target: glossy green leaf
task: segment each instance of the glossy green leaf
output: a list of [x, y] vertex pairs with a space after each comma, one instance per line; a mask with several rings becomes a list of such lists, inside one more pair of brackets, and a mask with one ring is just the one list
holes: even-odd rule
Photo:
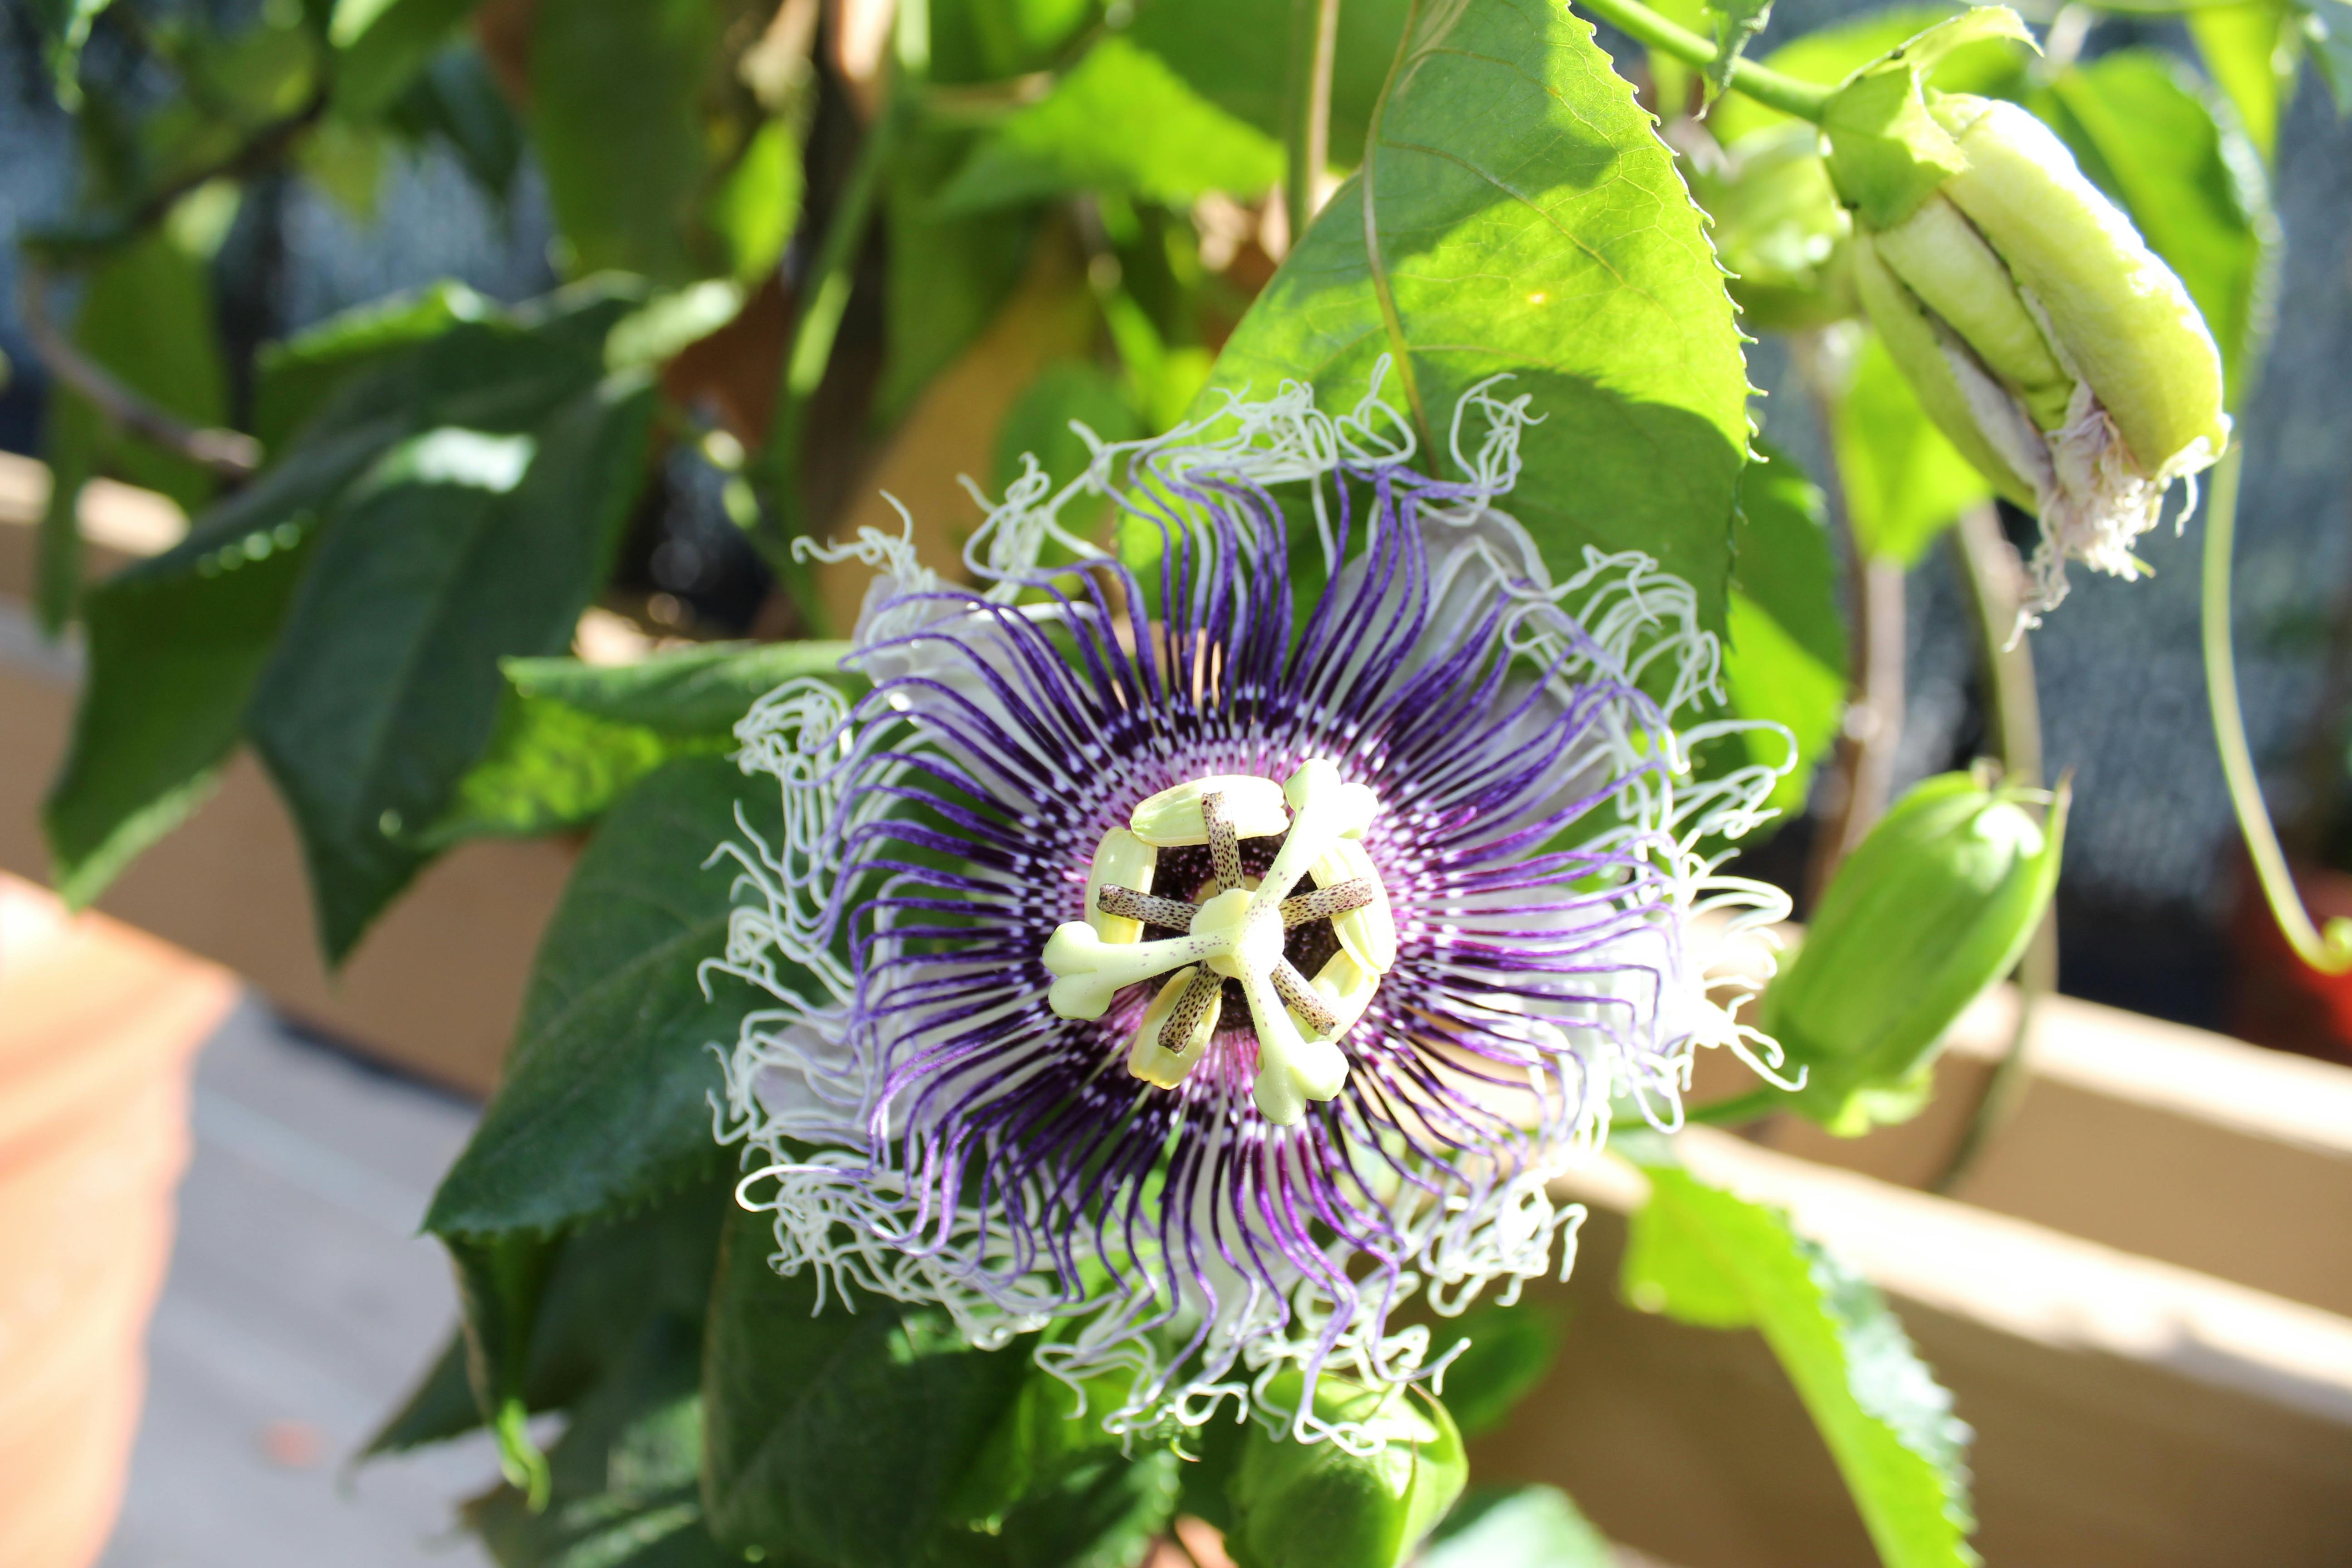
[[2241, 132], [2218, 121], [2204, 92], [2169, 57], [2150, 49], [2126, 49], [2063, 74], [2028, 102], [2064, 139], [2089, 177], [2124, 207], [2148, 243], [2185, 283], [2222, 353], [2228, 400], [2233, 405], [2244, 395], [2247, 369], [2258, 361], [2271, 331], [2279, 230], [2261, 161]]
[[551, 1488], [545, 1509], [534, 1509], [524, 1495], [509, 1485], [467, 1505], [465, 1518], [500, 1568], [717, 1568], [741, 1559], [720, 1549], [703, 1527], [698, 1479], [701, 1457], [701, 1404], [697, 1388], [699, 1339], [691, 1321], [667, 1317], [650, 1325], [626, 1362], [581, 1404], [549, 1457]]
[[[446, 334], [462, 323], [483, 321], [498, 314], [496, 305], [460, 283], [443, 281], [416, 291], [394, 295], [332, 317], [291, 339], [264, 346], [258, 356], [255, 404], [255, 430], [268, 453], [278, 456], [307, 422], [336, 407], [333, 395], [353, 376]], [[414, 387], [404, 379], [387, 403], [395, 406]]]
[[248, 731], [289, 805], [303, 840], [323, 951], [337, 963], [423, 862], [403, 836], [440, 818], [457, 784], [491, 738], [503, 687], [498, 658], [566, 646], [580, 611], [601, 584], [622, 523], [640, 485], [653, 395], [643, 384], [617, 382], [583, 392], [530, 432], [499, 434], [442, 425], [393, 448], [374, 467], [323, 541], [250, 708]]
[[434, 851], [475, 837], [526, 837], [586, 826], [609, 809], [633, 784], [675, 756], [725, 751], [726, 742], [684, 739], [643, 726], [603, 721], [561, 703], [532, 700], [509, 693], [502, 700], [490, 741], [480, 757], [462, 777], [443, 814], [424, 831], [407, 836], [415, 848]]
[[838, 668], [851, 645], [838, 641], [800, 641], [771, 644], [729, 643], [659, 652], [642, 661], [624, 666], [596, 666], [568, 658], [511, 658], [502, 664], [509, 681], [523, 696], [553, 701], [614, 722], [642, 726], [675, 736], [726, 738], [758, 698], [792, 679], [814, 675], [862, 687]]
[[1549, 1486], [1528, 1484], [1511, 1487], [1473, 1489], [1450, 1512], [1418, 1559], [1418, 1568], [1614, 1568], [1619, 1560], [1608, 1542], [1564, 1492]]
[[1116, 34], [1097, 45], [1046, 98], [1015, 114], [982, 144], [939, 199], [949, 212], [974, 212], [1086, 190], [1181, 205], [1208, 191], [1226, 191], [1247, 199], [1269, 188], [1282, 177], [1281, 144], [1201, 96], [1157, 56]]
[[[1772, 50], [1760, 62], [1774, 70], [1803, 81], [1828, 87], [1881, 58], [1924, 30], [1958, 14], [1958, 5], [1908, 5], [1869, 10], [1806, 33]], [[1942, 55], [1927, 76], [1928, 85], [1944, 91], [2000, 95], [2017, 80], [2031, 52], [2012, 39], [1981, 38]], [[1727, 148], [1760, 130], [1794, 123], [1790, 118], [1739, 93], [1723, 95], [1709, 110], [1707, 124]]]
[[[1315, 1402], [1319, 1417], [1357, 1422], [1379, 1447], [1362, 1454], [1331, 1442], [1303, 1443], [1272, 1436], [1254, 1423], [1228, 1487], [1234, 1520], [1225, 1542], [1238, 1568], [1399, 1568], [1461, 1493], [1468, 1469], [1459, 1434], [1443, 1405], [1417, 1390], [1370, 1390], [1327, 1370], [1318, 1382]], [[1266, 1394], [1275, 1406], [1299, 1399], [1304, 1381], [1294, 1372], [1272, 1378]]]
[[1913, 566], [1937, 537], [1968, 508], [1989, 500], [1990, 492], [1981, 476], [1929, 420], [1908, 383], [1875, 334], [1870, 335], [1856, 358], [1851, 380], [1836, 404], [1833, 436], [1850, 522], [1859, 547], [1867, 553]]
[[1635, 1306], [1705, 1328], [1755, 1327], [1769, 1343], [1828, 1445], [1885, 1568], [1957, 1568], [1980, 1562], [1967, 1540], [1974, 1523], [1964, 1458], [1969, 1434], [1877, 1291], [1791, 1227], [1780, 1213], [1706, 1186], [1677, 1167], [1651, 1165], [1651, 1200], [1635, 1214], [1623, 1274], [1624, 1291]]
[[1784, 763], [1792, 739], [1798, 764], [1781, 777], [1767, 805], [1788, 815], [1801, 812], [1814, 770], [1830, 750], [1842, 712], [1847, 680], [1847, 647], [1823, 497], [1787, 456], [1759, 446], [1763, 458], [1743, 472], [1735, 573], [1722, 673], [1731, 711], [1738, 718], [1785, 726], [1789, 739], [1770, 731], [1751, 732], [1743, 741], [1747, 762], [1777, 767]]
[[541, 944], [500, 1088], [469, 1143], [436, 1194], [425, 1227], [445, 1236], [562, 1226], [644, 1203], [719, 1162], [708, 1098], [722, 1082], [711, 1047], [731, 1047], [751, 994], [737, 982], [713, 975], [706, 996], [699, 966], [725, 952], [732, 863], [705, 864], [732, 830], [737, 804], [754, 804], [759, 791], [730, 760], [713, 756], [673, 761], [635, 787], [605, 818], [574, 872]]
[[1725, 283], [1671, 157], [1583, 22], [1563, 7], [1470, 0], [1423, 13], [1378, 124], [1371, 162], [1335, 195], [1227, 342], [1204, 399], [1247, 386], [1266, 395], [1286, 376], [1311, 381], [1324, 407], [1351, 409], [1384, 353], [1394, 363], [1384, 394], [1417, 427], [1425, 461], [1453, 474], [1445, 441], [1458, 398], [1487, 376], [1511, 374], [1501, 396], [1527, 395], [1536, 416], [1520, 447], [1526, 467], [1507, 503], [1557, 567], [1580, 562], [1584, 547], [1644, 551], [1696, 587], [1706, 624], [1724, 624], [1736, 487], [1748, 437], [1744, 361]]
[[2247, 0], [2243, 3], [2201, 6], [2190, 10], [2183, 16], [2208, 74], [2230, 101], [2247, 137], [2267, 163], [2274, 160], [2279, 119], [2293, 97], [2304, 53], [2300, 12], [2285, 0]]
[[774, 1246], [769, 1215], [739, 1212], [730, 1218], [711, 1310], [704, 1366], [706, 1497], [712, 1532], [729, 1548], [805, 1555], [842, 1568], [908, 1568], [956, 1560], [987, 1540], [962, 1530], [955, 1515], [960, 1491], [1024, 1382], [1032, 1362], [1022, 1347], [985, 1353], [966, 1347], [945, 1311], [907, 1308], [866, 1295], [845, 1301], [835, 1284], [820, 1292], [813, 1270], [780, 1278], [767, 1262]]
[[477, 0], [337, 0], [327, 36], [335, 51], [335, 102], [341, 114], [360, 121], [383, 114], [415, 79], [475, 5]]
[[1558, 1310], [1530, 1300], [1508, 1305], [1492, 1301], [1483, 1302], [1457, 1319], [1439, 1321], [1432, 1346], [1441, 1355], [1455, 1342], [1466, 1339], [1467, 1344], [1447, 1365], [1439, 1393], [1462, 1436], [1474, 1436], [1500, 1426], [1514, 1407], [1540, 1384], [1559, 1354], [1564, 1333], [1564, 1316]]
[[[1269, 9], [1265, 0], [1147, 0], [1138, 6], [1127, 37], [1164, 60], [1201, 95], [1276, 141], [1282, 137], [1286, 68], [1286, 12]], [[1412, 6], [1409, 0], [1347, 0], [1340, 7], [1335, 43], [1329, 128], [1330, 156], [1336, 167], [1353, 168], [1361, 156], [1368, 124]], [[1259, 47], [1236, 47], [1241, 39], [1257, 39]]]
[[542, 0], [533, 13], [530, 58], [532, 143], [567, 253], [566, 270], [577, 276], [614, 268], [666, 283], [685, 282], [709, 271], [691, 251], [686, 223], [704, 195], [709, 152], [698, 107], [708, 72], [718, 55], [721, 8], [704, 0]]

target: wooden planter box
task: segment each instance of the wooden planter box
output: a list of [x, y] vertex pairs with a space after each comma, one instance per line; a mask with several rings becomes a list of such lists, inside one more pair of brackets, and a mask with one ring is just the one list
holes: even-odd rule
[[[1984, 1556], [1996, 1566], [2336, 1568], [2352, 1562], [2352, 1071], [2063, 999], [2040, 1011], [2019, 1114], [1953, 1202], [1913, 1190], [1939, 1168], [2008, 1031], [2013, 999], [1996, 993], [1965, 1017], [1942, 1064], [1937, 1105], [1914, 1123], [1844, 1142], [1784, 1118], [1751, 1142], [1699, 1131], [1682, 1148], [1701, 1174], [1777, 1204], [1883, 1286], [1978, 1435], [1974, 1458]], [[1757, 1336], [1688, 1329], [1631, 1310], [1614, 1291], [1625, 1206], [1638, 1200], [1640, 1177], [1604, 1158], [1564, 1185], [1593, 1209], [1572, 1281], [1546, 1289], [1572, 1310], [1565, 1351], [1549, 1382], [1476, 1448], [1482, 1477], [1545, 1479], [1567, 1487], [1616, 1539], [1679, 1568], [1838, 1568], [1874, 1561], [1825, 1451]], [[436, 866], [334, 979], [320, 971], [293, 832], [257, 768], [240, 760], [214, 801], [126, 876], [102, 904], [120, 917], [239, 971], [293, 1015], [411, 1069], [478, 1091], [493, 1082], [533, 949], [568, 870], [568, 851], [550, 843], [475, 844]], [[0, 467], [0, 868], [45, 877], [34, 812], [65, 744], [78, 676], [73, 658], [41, 649], [20, 606], [29, 545], [23, 469]], [[1717, 1067], [1700, 1096], [1737, 1091], [1740, 1069]]]

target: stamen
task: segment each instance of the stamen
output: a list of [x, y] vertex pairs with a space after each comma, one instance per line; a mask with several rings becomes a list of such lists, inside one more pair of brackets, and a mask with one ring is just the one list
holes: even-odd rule
[[1132, 920], [1143, 925], [1166, 927], [1181, 932], [1190, 932], [1199, 905], [1145, 893], [1114, 884], [1107, 884], [1097, 891], [1095, 908], [1104, 914]]
[[1286, 1005], [1320, 1037], [1332, 1039], [1339, 1032], [1339, 1020], [1337, 1014], [1299, 971], [1286, 958], [1277, 963], [1273, 971], [1275, 989]]
[[1200, 803], [1213, 872], [1221, 890], [1235, 889], [1243, 885], [1243, 875], [1239, 853], [1239, 837], [1235, 826], [1223, 813], [1223, 795], [1214, 792], [1202, 795]]
[[1359, 878], [1326, 886], [1285, 899], [1280, 905], [1281, 918], [1286, 930], [1357, 910], [1370, 905], [1379, 895], [1377, 885], [1370, 879]]
[[[1302, 1121], [1308, 1103], [1334, 1099], [1348, 1080], [1349, 1059], [1336, 1042], [1361, 1016], [1395, 952], [1394, 923], [1376, 868], [1360, 842], [1381, 806], [1371, 788], [1346, 780], [1332, 761], [1316, 757], [1301, 763], [1283, 784], [1248, 774], [1205, 777], [1160, 792], [1134, 808], [1129, 828], [1108, 834], [1088, 875], [1085, 920], [1058, 926], [1041, 956], [1055, 979], [1045, 997], [1053, 1013], [1068, 1019], [1100, 1019], [1120, 989], [1166, 973], [1129, 1047], [1129, 1070], [1147, 1081], [1171, 1089], [1184, 1081], [1214, 1034], [1225, 980], [1240, 983], [1257, 1045], [1253, 1099], [1267, 1121], [1283, 1127]], [[1205, 844], [1215, 884], [1200, 904], [1145, 892], [1160, 849]], [[1285, 932], [1318, 921], [1329, 921], [1340, 946], [1311, 981], [1285, 955]], [[1244, 878], [1240, 839], [1279, 836], [1283, 841], [1255, 887]], [[1138, 940], [1150, 926], [1183, 933], [1159, 941]]]

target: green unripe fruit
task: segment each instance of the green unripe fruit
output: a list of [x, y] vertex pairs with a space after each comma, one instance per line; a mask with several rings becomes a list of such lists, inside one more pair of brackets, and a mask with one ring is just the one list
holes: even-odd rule
[[[1274, 1437], [1254, 1425], [1227, 1488], [1234, 1517], [1226, 1545], [1240, 1568], [1399, 1568], [1463, 1490], [1467, 1467], [1459, 1433], [1442, 1405], [1423, 1393], [1402, 1387], [1379, 1391], [1326, 1372], [1317, 1382], [1314, 1414], [1326, 1422], [1356, 1424], [1378, 1447], [1369, 1454], [1353, 1453], [1329, 1438], [1309, 1443]], [[1265, 1403], [1272, 1408], [1297, 1407], [1303, 1392], [1303, 1376], [1292, 1371], [1270, 1380]]]
[[2183, 283], [2150, 249], [2127, 217], [2084, 176], [2064, 144], [2040, 121], [2017, 104], [1958, 95], [1937, 95], [1930, 111], [1958, 143], [1967, 165], [1945, 183], [1944, 193], [2005, 262], [2016, 283], [2040, 304], [2062, 348], [2115, 423], [2141, 472], [2153, 477], [2174, 467], [2201, 440], [2215, 458], [2228, 441], [2220, 353]]
[[1927, 780], [1904, 795], [1844, 862], [1821, 901], [1801, 947], [1766, 990], [1758, 1023], [1788, 1053], [1785, 1069], [1807, 1074], [1793, 1107], [1844, 1135], [1865, 1131], [1919, 1080], [1946, 1032], [1971, 1001], [2014, 965], [2047, 910], [2058, 876], [2065, 804], [2063, 790], [2044, 826], [2027, 808], [2019, 790], [1986, 787], [1970, 773], [1951, 773]]

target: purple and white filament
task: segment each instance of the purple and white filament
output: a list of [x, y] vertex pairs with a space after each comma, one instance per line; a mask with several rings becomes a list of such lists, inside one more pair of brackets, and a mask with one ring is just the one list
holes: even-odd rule
[[[761, 699], [738, 728], [742, 768], [779, 781], [781, 819], [740, 822], [738, 900], [722, 969], [772, 994], [730, 1050], [719, 1135], [758, 1151], [742, 1201], [774, 1214], [777, 1267], [948, 1310], [976, 1345], [1061, 1321], [1036, 1354], [1068, 1379], [1121, 1373], [1113, 1431], [1204, 1420], [1227, 1394], [1250, 1401], [1286, 1368], [1389, 1384], [1433, 1373], [1427, 1328], [1390, 1323], [1416, 1291], [1441, 1315], [1570, 1263], [1580, 1209], [1554, 1202], [1547, 1184], [1605, 1134], [1613, 1097], [1671, 1126], [1699, 1045], [1774, 1060], [1701, 973], [1689, 928], [1717, 906], [1746, 923], [1783, 912], [1772, 890], [1720, 876], [1697, 846], [1751, 826], [1777, 773], [1765, 765], [1693, 784], [1688, 747], [1728, 723], [1675, 728], [1675, 716], [1717, 697], [1718, 651], [1688, 587], [1638, 553], [1600, 554], [1556, 584], [1526, 531], [1491, 503], [1514, 482], [1524, 405], [1474, 390], [1454, 420], [1454, 483], [1413, 472], [1410, 432], [1375, 396], [1335, 418], [1296, 384], [1154, 441], [1097, 446], [1089, 472], [1057, 493], [1033, 463], [965, 549], [976, 591], [945, 583], [875, 530], [842, 551], [878, 568], [845, 668], [873, 682], [854, 705], [829, 681], [799, 679]], [[1058, 516], [1079, 498], [1108, 497], [1134, 571], [1066, 529]], [[1301, 1437], [1358, 1438], [1314, 1416], [1311, 1396], [1286, 1417]], [[1097, 858], [1135, 886], [1102, 903]]]

